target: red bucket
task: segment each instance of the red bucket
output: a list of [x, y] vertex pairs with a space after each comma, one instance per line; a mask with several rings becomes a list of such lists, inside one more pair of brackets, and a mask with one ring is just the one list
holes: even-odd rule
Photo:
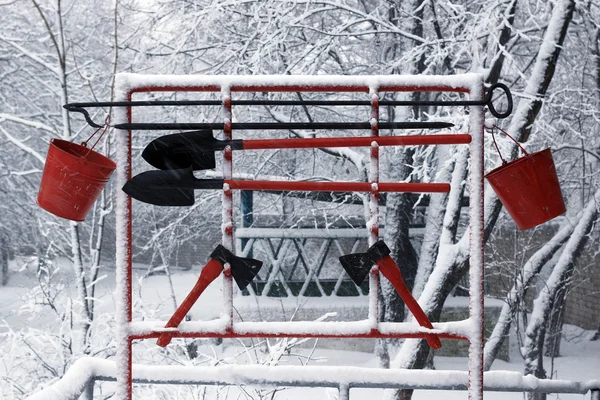
[[115, 163], [105, 156], [82, 145], [58, 139], [52, 139], [47, 156], [39, 191], [37, 202], [42, 208], [57, 216], [74, 221], [83, 221], [117, 166]]
[[556, 171], [551, 152], [549, 148], [529, 155], [521, 146], [526, 156], [507, 163], [493, 170], [485, 176], [502, 203], [521, 231], [529, 229], [548, 221], [566, 212], [566, 208], [563, 199]]

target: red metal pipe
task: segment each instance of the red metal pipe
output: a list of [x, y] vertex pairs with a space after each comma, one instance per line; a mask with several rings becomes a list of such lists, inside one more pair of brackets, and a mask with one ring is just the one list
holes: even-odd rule
[[[225, 179], [224, 183], [229, 185], [231, 189], [242, 190], [271, 190], [294, 191], [347, 192], [371, 192], [373, 188], [372, 184], [368, 182], [313, 182], [309, 181], [305, 182], [290, 181], [240, 180], [231, 180]], [[413, 192], [436, 193], [446, 193], [450, 191], [450, 185], [446, 183], [377, 183], [378, 192]]]
[[[369, 194], [369, 205], [368, 242], [369, 246], [373, 245], [379, 238], [379, 219], [380, 215], [379, 204], [379, 185], [380, 180], [379, 147], [379, 142], [374, 140], [380, 138], [380, 119], [379, 94], [378, 89], [374, 87], [369, 87], [369, 94], [371, 106], [369, 116], [369, 120], [371, 124], [371, 130], [370, 135], [372, 139], [370, 149], [368, 180], [371, 184], [371, 190]], [[374, 268], [369, 275], [369, 301], [368, 316], [372, 329], [379, 329], [381, 311], [380, 296], [380, 274]]]
[[[133, 255], [132, 249], [133, 237], [133, 210], [131, 197], [127, 196], [125, 210], [127, 249], [126, 256], [127, 266], [125, 288], [126, 286], [126, 303], [125, 308], [127, 321], [131, 323], [133, 314], [132, 287], [132, 269], [133, 263], [132, 259]], [[125, 346], [125, 356], [119, 353], [119, 345], [117, 345], [117, 359], [123, 357], [127, 367], [126, 376], [123, 377], [127, 396], [126, 400], [132, 400], [132, 378], [133, 374], [132, 369], [133, 362], [132, 345], [132, 338], [129, 337]], [[132, 178], [132, 139], [133, 135], [131, 129], [127, 133], [127, 141], [128, 145], [126, 167], [126, 177], [128, 181]], [[127, 121], [132, 123], [132, 108], [127, 106]], [[127, 95], [128, 101], [132, 100], [133, 91], [129, 91]], [[122, 301], [121, 297], [116, 301]]]
[[[233, 196], [232, 191], [224, 186], [222, 197], [222, 246], [235, 253], [234, 238], [233, 203]], [[223, 312], [227, 317], [227, 329], [230, 329], [233, 323], [234, 316], [233, 299], [233, 284], [230, 267], [229, 265], [225, 265], [224, 271], [223, 288]], [[225, 137], [228, 141], [232, 141], [232, 124], [233, 120], [231, 98], [231, 93], [229, 89], [221, 87], [221, 96], [223, 103], [222, 110], [222, 114], [224, 126], [223, 131]], [[233, 161], [232, 146], [226, 146], [223, 152], [223, 158], [222, 171], [224, 179], [232, 179], [233, 175]]]
[[[231, 92], [358, 92], [369, 93], [369, 85], [350, 85], [313, 84], [281, 85], [259, 84], [250, 85], [233, 83], [229, 88]], [[220, 83], [216, 83], [202, 86], [194, 85], [190, 86], [180, 85], [151, 85], [132, 89], [130, 93], [159, 92], [219, 92], [222, 88]], [[447, 85], [426, 85], [418, 86], [414, 85], [408, 86], [379, 84], [379, 92], [393, 91], [396, 92], [457, 92], [468, 93], [470, 89], [462, 88], [458, 88]]]
[[[183, 332], [179, 331], [169, 332], [172, 337], [181, 338], [284, 338], [282, 337], [291, 338], [409, 338], [422, 339], [431, 336], [447, 339], [462, 340], [469, 341], [469, 337], [448, 333], [439, 333], [434, 335], [426, 333], [417, 332], [411, 333], [384, 333], [376, 329], [366, 333], [353, 333], [349, 334], [345, 333], [332, 334], [308, 333], [280, 332], [276, 333], [270, 332], [259, 332], [245, 333], [236, 332], [234, 328], [225, 332], [209, 332], [205, 331], [195, 332], [189, 331]], [[145, 339], [158, 338], [166, 332], [153, 332], [146, 334], [134, 334], [130, 336], [133, 339]]]
[[326, 138], [285, 139], [246, 140], [242, 140], [244, 150], [276, 149], [289, 148], [316, 148], [339, 147], [361, 147], [370, 146], [374, 141], [380, 146], [393, 146], [402, 145], [406, 146], [419, 145], [469, 144], [471, 140], [471, 136], [467, 134], [445, 134], [443, 135], [421, 135], [399, 136], [364, 137]]

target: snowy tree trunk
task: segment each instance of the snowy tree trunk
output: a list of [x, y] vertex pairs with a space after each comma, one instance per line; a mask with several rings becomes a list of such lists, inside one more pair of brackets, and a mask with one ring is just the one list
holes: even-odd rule
[[515, 317], [519, 305], [525, 296], [526, 290], [531, 284], [543, 267], [554, 255], [568, 239], [572, 233], [575, 227], [570, 224], [566, 224], [541, 248], [532, 255], [523, 267], [522, 271], [517, 277], [515, 284], [506, 297], [497, 322], [484, 348], [484, 367], [486, 371], [490, 369], [505, 339], [509, 335], [511, 324]]
[[[418, 264], [416, 252], [410, 241], [409, 226], [413, 213], [413, 200], [409, 193], [389, 193], [386, 200], [385, 233], [384, 239], [390, 248], [392, 257], [398, 265], [409, 290], [413, 287]], [[389, 22], [396, 26], [400, 26], [418, 37], [422, 36], [422, 27], [421, 18], [410, 19], [400, 18], [405, 13], [412, 14], [414, 9], [419, 9], [422, 18], [422, 0], [414, 0], [406, 3], [395, 1], [389, 2], [388, 17]], [[404, 304], [391, 284], [385, 279], [380, 279], [380, 320], [399, 322], [405, 319], [405, 309]], [[412, 171], [414, 150], [402, 147], [394, 150], [394, 154], [385, 169], [390, 172], [390, 180], [397, 181], [404, 181], [409, 178]], [[412, 45], [412, 40], [398, 41], [394, 40], [381, 56], [386, 63], [393, 60], [406, 48]], [[378, 339], [374, 351], [379, 358], [381, 367], [389, 368], [390, 357], [388, 348], [388, 344], [395, 344], [394, 340]], [[411, 65], [393, 68], [393, 73], [404, 73], [415, 74], [423, 71], [422, 56], [419, 65]], [[398, 117], [411, 118], [407, 115], [398, 115], [397, 110], [392, 107], [387, 110], [390, 119], [395, 121]]]
[[460, 216], [462, 205], [461, 205], [464, 193], [468, 172], [468, 159], [469, 155], [468, 150], [464, 145], [456, 149], [455, 156], [454, 170], [450, 169], [451, 175], [451, 185], [453, 189], [449, 194], [446, 211], [443, 217], [443, 224], [440, 237], [440, 245], [447, 245], [456, 243]]
[[94, 400], [94, 388], [95, 382], [92, 378], [85, 387], [81, 395], [78, 400]]
[[558, 292], [569, 283], [576, 262], [587, 239], [587, 236], [594, 224], [599, 212], [598, 207], [600, 203], [600, 190], [599, 188], [586, 207], [566, 245], [543, 288], [534, 302], [532, 313], [527, 328], [525, 342], [523, 346], [523, 351], [525, 358], [524, 375], [539, 372], [540, 356], [543, 352], [539, 344], [543, 342], [544, 329], [552, 311], [552, 302]]
[[564, 322], [564, 314], [567, 291], [567, 286], [565, 285], [558, 289], [557, 293], [552, 303], [549, 321], [546, 328], [545, 347], [544, 355], [548, 357], [558, 357], [560, 354], [560, 347], [562, 336], [562, 330]]
[[[524, 91], [529, 95], [521, 100], [516, 110], [509, 129], [519, 140], [527, 140], [531, 127], [540, 110], [541, 100], [545, 94], [552, 79], [563, 41], [573, 13], [574, 4], [573, 0], [564, 0], [555, 6], [534, 65], [532, 74]], [[421, 295], [419, 301], [428, 315], [434, 320], [440, 315], [444, 301], [452, 289], [468, 270], [468, 257], [467, 234], [466, 232], [456, 245], [445, 246], [442, 258], [438, 257], [431, 277], [425, 286], [427, 295]], [[392, 364], [395, 368], [424, 368], [429, 348], [418, 340], [406, 340]], [[484, 206], [485, 211], [484, 232], [484, 242], [488, 238], [501, 210], [501, 205], [496, 196], [488, 192], [485, 197]], [[426, 290], [429, 285], [435, 286], [435, 290]]]
[[8, 243], [4, 235], [0, 240], [0, 285], [3, 286], [7, 284], [9, 275], [8, 264]]
[[500, 78], [505, 59], [505, 53], [504, 49], [511, 39], [512, 33], [512, 27], [514, 23], [518, 0], [512, 0], [505, 14], [505, 21], [503, 25], [495, 52], [497, 56], [493, 61], [486, 80], [486, 83], [490, 84], [497, 83]]
[[96, 226], [96, 237], [94, 242], [93, 234], [90, 238], [90, 248], [91, 256], [89, 298], [88, 304], [90, 319], [93, 320], [94, 316], [95, 296], [96, 282], [98, 278], [100, 267], [102, 251], [102, 243], [104, 235], [105, 223], [106, 218], [109, 214], [110, 210], [107, 204], [107, 194], [105, 189], [101, 195], [100, 204]]
[[76, 326], [73, 333], [74, 353], [82, 353], [86, 350], [87, 336], [90, 326], [91, 317], [89, 313], [87, 291], [87, 287], [81, 252], [81, 242], [79, 234], [79, 225], [75, 222], [70, 222], [72, 259], [74, 269], [77, 293], [78, 300], [74, 303], [77, 310], [76, 315], [77, 315]]
[[509, 129], [510, 133], [516, 134], [515, 139], [525, 143], [530, 136], [533, 123], [541, 108], [543, 99], [551, 83], [569, 25], [572, 19], [575, 6], [574, 0], [560, 0], [555, 5], [548, 26], [536, 57], [532, 72], [524, 91], [524, 95], [513, 115]]
[[[167, 249], [164, 248], [160, 239], [154, 243], [155, 249], [155, 255], [158, 255], [161, 261], [158, 267], [162, 267], [166, 274], [169, 288], [170, 292], [171, 301], [173, 306], [173, 310], [176, 310], [178, 306], [174, 287], [172, 279], [170, 267], [172, 255], [172, 245], [171, 240], [167, 241]], [[157, 232], [163, 227], [159, 227], [159, 223], [154, 208], [151, 213], [153, 218], [155, 232]], [[156, 259], [153, 254], [153, 261]]]
[[[546, 379], [547, 375], [543, 363], [543, 353], [540, 351], [537, 355], [537, 366], [534, 374], [537, 378], [542, 379]], [[526, 394], [527, 400], [546, 400], [547, 396], [546, 393], [531, 392]], [[541, 330], [539, 335], [537, 339], [537, 345], [539, 349], [543, 349], [545, 335], [546, 331], [545, 325]]]
[[[409, 226], [412, 219], [414, 202], [410, 193], [390, 193], [387, 197], [386, 207], [387, 211], [386, 216], [386, 234], [385, 239], [391, 251], [391, 256], [401, 268], [404, 281], [409, 289], [413, 287], [418, 263], [416, 252], [410, 240], [410, 231]], [[412, 164], [413, 152], [409, 150], [399, 152], [390, 163], [393, 181], [405, 181], [410, 175], [413, 169], [407, 166]], [[391, 321], [400, 321], [404, 319], [404, 312], [397, 310], [390, 310], [386, 316], [392, 317]]]
[[600, 340], [600, 325], [590, 340], [591, 341], [595, 341]]
[[[77, 289], [77, 301], [75, 302], [77, 309], [76, 323], [78, 327], [73, 334], [74, 338], [74, 353], [81, 353], [86, 351], [88, 333], [90, 326], [91, 318], [85, 272], [81, 251], [81, 241], [78, 224], [72, 221], [69, 225], [71, 251]], [[56, 53], [57, 63], [56, 73], [61, 87], [60, 92], [60, 97], [62, 104], [67, 104], [69, 98], [67, 56], [65, 36], [64, 16], [62, 12], [62, 0], [56, 0], [56, 9], [54, 14], [56, 30], [53, 29], [48, 18], [36, 0], [31, 0], [44, 24]], [[73, 139], [69, 115], [68, 111], [61, 107], [62, 127], [62, 139], [67, 140]]]
[[[410, 240], [410, 231], [409, 227], [412, 217], [413, 201], [409, 193], [389, 193], [386, 202], [385, 236], [384, 240], [390, 248], [392, 257], [400, 268], [404, 280], [409, 290], [413, 287], [415, 274], [417, 266], [417, 256]], [[390, 282], [383, 277], [380, 281], [381, 291], [381, 313], [380, 318], [385, 321], [400, 322], [405, 319], [405, 305]], [[389, 164], [391, 169], [394, 181], [404, 181], [410, 174], [412, 169], [407, 166], [412, 164], [412, 151], [401, 149]], [[376, 351], [384, 366], [389, 368], [389, 354], [387, 348], [383, 349], [376, 347]], [[388, 340], [380, 339], [377, 346], [387, 346], [387, 344], [395, 344], [395, 340]]]
[[[448, 195], [444, 193], [438, 194], [430, 194], [429, 206], [427, 211], [425, 231], [419, 254], [419, 259], [412, 294], [417, 298], [421, 293], [425, 284], [428, 279], [435, 264], [435, 260], [438, 253], [445, 212], [447, 204]], [[449, 181], [455, 162], [453, 162], [443, 169], [438, 179], [441, 181]], [[439, 158], [444, 159], [449, 156], [448, 147], [439, 147]]]
[[[291, 176], [296, 176], [297, 163], [296, 162], [297, 153], [298, 153], [296, 149], [290, 149], [285, 152], [281, 152], [280, 156], [282, 159], [280, 163], [281, 167], [286, 175]], [[282, 212], [284, 220], [283, 222], [287, 228], [293, 224], [295, 208], [294, 210], [294, 203], [293, 199], [289, 197], [284, 195], [282, 198]]]

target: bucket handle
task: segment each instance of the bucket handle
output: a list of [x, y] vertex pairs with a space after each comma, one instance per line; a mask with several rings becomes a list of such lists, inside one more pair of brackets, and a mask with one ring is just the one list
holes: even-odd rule
[[[507, 136], [522, 150], [525, 155], [525, 156], [529, 156], [529, 153], [522, 147], [520, 143], [513, 138], [510, 134], [495, 124], [494, 127], [503, 133]], [[498, 152], [498, 153], [503, 165], [507, 163], [507, 161], [503, 158], [498, 146], [495, 137], [493, 129], [492, 131], [492, 136], [493, 142]]]
[[104, 125], [97, 128], [95, 132], [86, 140], [82, 142], [82, 146], [87, 147], [89, 141], [100, 131], [102, 131], [100, 135], [93, 145], [91, 147], [85, 157], [92, 151], [99, 142], [104, 134], [105, 134], [109, 126], [110, 122], [110, 114], [106, 116]]

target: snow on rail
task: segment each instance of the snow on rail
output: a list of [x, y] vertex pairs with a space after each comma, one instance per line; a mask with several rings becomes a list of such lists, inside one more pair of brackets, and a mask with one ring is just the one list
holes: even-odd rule
[[238, 75], [234, 76], [226, 75], [150, 75], [126, 73], [120, 73], [116, 75], [117, 91], [123, 93], [143, 87], [146, 92], [150, 87], [154, 91], [173, 91], [173, 88], [193, 87], [205, 91], [219, 91], [223, 88], [227, 88], [232, 91], [255, 91], [259, 88], [270, 86], [269, 91], [312, 91], [318, 88], [328, 88], [332, 91], [346, 92], [366, 91], [370, 88], [378, 88], [381, 92], [395, 88], [401, 88], [405, 91], [417, 90], [430, 91], [462, 91], [466, 92], [474, 88], [474, 83], [482, 76], [474, 73], [447, 76], [403, 75], [370, 75], [358, 76], [336, 75], [319, 76], [311, 75]]
[[[463, 390], [467, 388], [468, 375], [466, 371], [420, 370], [383, 369], [358, 367], [290, 366], [237, 365], [208, 367], [155, 366], [133, 365], [133, 382], [144, 384], [200, 384], [315, 387], [386, 388], [409, 388], [434, 390], [455, 389]], [[116, 371], [115, 362], [96, 358], [86, 357], [76, 361], [62, 378], [50, 386], [28, 397], [27, 400], [75, 400], [92, 380], [109, 381], [116, 381]], [[513, 371], [492, 371], [484, 373], [484, 390], [513, 392], [530, 391], [552, 393], [573, 393], [584, 394], [591, 390], [600, 390], [600, 380], [578, 381], [539, 379], [531, 375], [525, 376]]]
[[[273, 336], [314, 337], [333, 337], [370, 336], [374, 337], [383, 336], [406, 335], [427, 333], [446, 334], [445, 336], [468, 337], [472, 327], [471, 321], [467, 320], [433, 324], [435, 329], [431, 330], [421, 327], [415, 323], [379, 323], [377, 332], [373, 335], [372, 328], [369, 320], [324, 322], [318, 321], [245, 322], [237, 322], [233, 324], [232, 332], [228, 331], [222, 318], [209, 321], [198, 321], [182, 322], [177, 329], [169, 329], [169, 332], [194, 333], [200, 336], [224, 336], [229, 337], [234, 335], [253, 337]], [[142, 321], [129, 323], [129, 334], [134, 337], [150, 336], [156, 333], [165, 331], [165, 321]]]
[[352, 238], [365, 238], [365, 231], [363, 227], [354, 229], [350, 228], [339, 229], [331, 228], [333, 229], [295, 228], [253, 228], [238, 228], [236, 231], [236, 237], [248, 239], [259, 238], [316, 238], [329, 239], [333, 238], [337, 239]]

